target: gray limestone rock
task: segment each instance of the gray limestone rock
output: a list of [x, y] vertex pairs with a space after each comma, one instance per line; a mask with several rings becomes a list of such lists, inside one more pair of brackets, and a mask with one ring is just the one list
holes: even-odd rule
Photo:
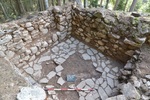
[[63, 70], [64, 68], [60, 65], [59, 65], [55, 68], [56, 72], [59, 72]]
[[86, 85], [85, 82], [86, 81], [84, 81], [80, 82], [77, 86], [77, 88], [82, 88]]
[[33, 68], [29, 67], [30, 68], [26, 68], [25, 71], [29, 74], [33, 74], [34, 71]]
[[99, 87], [98, 90], [98, 92], [102, 100], [106, 100], [108, 97], [108, 96], [105, 91], [104, 91], [102, 87]]
[[53, 42], [56, 42], [58, 40], [58, 36], [55, 34], [53, 34], [52, 37]]
[[125, 84], [120, 87], [121, 89], [121, 91], [126, 98], [130, 100], [130, 99], [134, 99], [139, 100], [141, 96], [140, 95], [136, 89], [131, 83], [126, 83], [128, 84]]
[[35, 46], [36, 47], [32, 47], [30, 48], [32, 53], [35, 54], [38, 52], [38, 48]]
[[27, 28], [32, 26], [32, 23], [31, 22], [27, 22], [25, 25], [26, 29]]
[[85, 53], [86, 54], [82, 54], [83, 59], [86, 60], [90, 60], [91, 59], [89, 55]]
[[55, 76], [56, 74], [56, 72], [52, 71], [47, 75], [47, 76], [49, 80]]
[[85, 81], [87, 85], [91, 87], [92, 88], [93, 88], [95, 84], [92, 79], [86, 79]]
[[65, 82], [62, 77], [60, 77], [57, 82], [58, 84], [63, 85]]
[[43, 83], [48, 83], [49, 80], [47, 78], [43, 78], [38, 82]]

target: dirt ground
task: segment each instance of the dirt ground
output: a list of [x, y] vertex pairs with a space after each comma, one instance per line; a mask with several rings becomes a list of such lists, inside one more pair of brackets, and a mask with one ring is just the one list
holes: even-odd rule
[[[92, 62], [90, 61], [86, 61], [82, 59], [80, 54], [79, 53], [75, 53], [75, 54], [69, 57], [70, 58], [66, 60], [62, 65], [64, 68], [63, 72], [62, 70], [62, 75], [61, 75], [64, 80], [66, 81], [66, 76], [69, 75], [76, 75], [76, 79], [77, 78], [75, 82], [67, 82], [63, 85], [61, 86], [57, 84], [57, 81], [59, 77], [54, 77], [49, 81], [48, 85], [52, 85], [56, 87], [54, 88], [68, 88], [69, 85], [75, 84], [75, 86], [79, 84], [80, 83], [82, 79], [94, 78], [96, 79], [100, 77], [101, 75], [101, 73], [97, 72], [92, 64]], [[79, 97], [77, 92], [75, 91], [57, 91], [59, 99], [62, 100], [78, 100], [78, 96]], [[46, 65], [46, 62], [42, 63], [42, 66], [44, 66], [43, 70], [44, 70], [45, 74], [46, 73], [50, 71], [55, 70], [53, 69], [57, 66], [51, 61], [47, 61], [49, 62], [51, 66]]]
[[0, 100], [16, 100], [16, 96], [22, 86], [27, 86], [27, 84], [24, 79], [25, 78], [23, 78], [17, 74], [16, 73], [12, 67], [9, 63], [9, 62], [4, 59], [0, 58]]

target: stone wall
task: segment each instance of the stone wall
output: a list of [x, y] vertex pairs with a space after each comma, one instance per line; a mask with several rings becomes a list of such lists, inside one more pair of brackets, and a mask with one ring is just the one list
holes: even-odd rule
[[66, 36], [70, 34], [71, 26], [72, 25], [68, 23], [71, 23], [71, 9], [70, 11], [71, 6], [67, 7], [66, 6], [62, 7], [53, 7], [48, 9], [50, 10], [42, 12], [41, 12], [35, 17], [31, 19], [29, 19], [18, 21], [13, 22], [0, 25], [0, 57], [6, 57], [18, 67], [21, 67], [29, 62], [33, 60], [39, 55], [53, 45], [57, 44], [59, 41], [63, 40]]
[[131, 58], [134, 53], [134, 51], [140, 48], [142, 44], [146, 41], [146, 36], [147, 38], [148, 33], [150, 33], [150, 19], [147, 18], [149, 17], [136, 17], [132, 16], [128, 13], [121, 13], [103, 9], [99, 8], [100, 9], [81, 9], [77, 7], [73, 7], [72, 12], [72, 35], [77, 38], [81, 40], [102, 52], [103, 53], [107, 55], [122, 61], [125, 62], [129, 59]]
[[0, 25], [0, 56], [9, 58], [9, 60], [15, 63], [18, 67], [20, 67], [33, 60], [44, 51], [50, 47], [56, 44], [60, 41], [64, 39], [71, 34], [73, 36], [99, 50], [103, 53], [107, 55], [125, 62], [133, 55], [134, 51], [140, 48], [142, 44], [146, 41], [146, 37], [148, 42], [150, 42], [150, 20], [146, 17], [134, 17], [128, 14], [115, 12], [103, 9], [82, 9], [70, 5], [66, 5], [62, 7], [52, 7], [48, 10], [40, 13], [35, 17], [31, 19], [27, 19], [23, 21], [17, 21]]

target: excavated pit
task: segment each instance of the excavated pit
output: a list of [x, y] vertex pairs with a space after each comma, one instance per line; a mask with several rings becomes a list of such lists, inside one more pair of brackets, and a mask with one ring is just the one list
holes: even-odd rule
[[[27, 65], [23, 66], [24, 73], [28, 73], [29, 77], [30, 76], [40, 84], [44, 87], [44, 86], [48, 87], [50, 85], [54, 86], [54, 88], [70, 88], [70, 86], [74, 86], [80, 88], [88, 89], [92, 88], [94, 90], [92, 91], [62, 91], [57, 91], [55, 95], [60, 100], [66, 100], [64, 99], [71, 100], [76, 100], [84, 97], [85, 98], [90, 98], [90, 100], [101, 100], [100, 98], [106, 99], [108, 97], [114, 96], [119, 94], [119, 90], [117, 87], [118, 83], [119, 84], [118, 80], [118, 76], [120, 76], [120, 70], [123, 68], [124, 64], [120, 62], [120, 63], [106, 56], [94, 49], [84, 44], [78, 40], [72, 37], [69, 38], [55, 45], [50, 49], [48, 50], [39, 57], [32, 61]], [[75, 82], [67, 82], [66, 79], [67, 75], [75, 75], [77, 79], [76, 80]], [[53, 98], [53, 94], [49, 93], [51, 98]], [[62, 68], [60, 68], [56, 69], [56, 67], [60, 66], [60, 64]], [[63, 80], [59, 82], [58, 79], [62, 78]]]

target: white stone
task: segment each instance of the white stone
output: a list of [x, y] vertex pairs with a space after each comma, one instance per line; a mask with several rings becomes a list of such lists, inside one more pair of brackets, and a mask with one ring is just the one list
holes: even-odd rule
[[26, 28], [27, 26], [27, 28], [32, 26], [32, 23], [31, 22], [27, 22], [25, 25]]
[[63, 70], [64, 68], [60, 65], [59, 65], [55, 68], [56, 72], [59, 72]]
[[101, 64], [101, 65], [104, 69], [106, 67], [106, 63], [105, 65], [104, 60]]
[[26, 50], [25, 53], [27, 55], [31, 54], [31, 50]]
[[45, 28], [41, 29], [40, 29], [43, 34], [47, 34], [48, 33], [48, 29], [43, 29]]
[[42, 47], [48, 47], [48, 43], [45, 41], [43, 42], [42, 43]]
[[35, 60], [36, 56], [34, 55], [30, 57], [29, 61], [31, 61]]
[[41, 72], [42, 74], [41, 70], [36, 71], [33, 75], [36, 79], [39, 79], [41, 76]]
[[57, 53], [59, 50], [60, 49], [56, 46], [51, 49], [53, 51], [51, 52]]
[[105, 67], [104, 71], [105, 69], [105, 73], [106, 71], [107, 73], [111, 70], [107, 67]]
[[12, 39], [12, 36], [10, 35], [6, 35], [2, 37], [1, 37], [0, 41], [0, 45], [8, 42]]
[[38, 52], [38, 48], [36, 47], [31, 47], [31, 51], [34, 55], [35, 54]]
[[97, 67], [97, 63], [94, 62], [93, 65], [95, 67]]
[[99, 52], [98, 55], [102, 58], [105, 56], [103, 54]]
[[28, 27], [27, 30], [29, 31], [33, 31], [35, 29], [32, 27]]
[[114, 87], [114, 83], [113, 79], [112, 79], [108, 77], [107, 76], [107, 81], [108, 85], [112, 88]]
[[63, 58], [58, 58], [57, 61], [58, 64], [61, 64], [67, 60]]
[[86, 54], [82, 54], [83, 59], [86, 60], [90, 60], [91, 59], [89, 55], [85, 53]]
[[112, 71], [116, 72], [116, 74], [119, 70], [118, 67], [114, 67], [113, 69], [112, 67]]
[[55, 34], [53, 34], [52, 37], [53, 42], [56, 42], [58, 40], [58, 36]]
[[92, 49], [87, 49], [88, 56], [89, 54], [90, 56], [94, 55], [92, 51], [90, 50]]
[[96, 57], [95, 56], [91, 56], [91, 60], [94, 62], [96, 62]]
[[55, 76], [56, 74], [56, 72], [52, 71], [47, 75], [47, 76], [49, 80]]
[[41, 70], [42, 68], [42, 66], [38, 64], [34, 64], [33, 69], [36, 70]]
[[86, 51], [84, 50], [79, 50], [78, 52], [82, 54]]
[[108, 82], [104, 81], [101, 86], [104, 88], [106, 88], [107, 84], [107, 83]]
[[122, 91], [123, 95], [126, 95], [124, 96], [130, 100], [132, 99], [139, 100], [141, 96], [140, 95], [136, 89], [131, 83], [128, 83], [123, 85], [119, 88], [121, 88], [121, 93]]
[[38, 60], [38, 64], [39, 63], [50, 60], [50, 56], [43, 56]]
[[98, 51], [92, 48], [91, 49], [95, 55], [96, 53], [97, 55]]
[[86, 81], [84, 81], [80, 82], [77, 86], [77, 88], [82, 88], [86, 85], [85, 82]]
[[57, 75], [60, 76], [61, 76], [62, 72], [58, 72]]
[[62, 77], [60, 77], [57, 82], [58, 84], [63, 85], [65, 82]]
[[87, 85], [88, 85], [92, 88], [93, 88], [95, 84], [92, 79], [86, 79], [85, 81]]
[[103, 71], [102, 67], [97, 67], [96, 70], [97, 71], [102, 73]]
[[37, 87], [33, 86], [35, 87], [23, 87], [20, 92], [21, 93], [17, 94], [17, 100], [45, 100], [46, 98], [46, 94], [44, 90], [45, 89], [39, 88], [41, 87]]
[[105, 91], [104, 91], [102, 87], [99, 87], [98, 90], [98, 92], [102, 100], [106, 100], [108, 97], [108, 96]]
[[106, 79], [107, 75], [108, 74], [104, 71], [103, 70], [102, 77], [102, 78]]
[[76, 48], [76, 45], [75, 44], [71, 44], [70, 47], [71, 48]]
[[108, 85], [105, 89], [105, 93], [106, 92], [108, 96], [111, 96], [112, 90]]
[[108, 60], [104, 63], [109, 64], [110, 64], [110, 61]]
[[98, 85], [103, 83], [104, 78], [103, 80], [103, 78], [100, 78], [96, 80], [96, 83], [98, 83]]
[[25, 71], [29, 74], [33, 74], [33, 72], [34, 72], [32, 68], [28, 67], [30, 68], [25, 69]]
[[41, 79], [39, 82], [42, 83], [48, 83], [49, 80], [46, 78]]

